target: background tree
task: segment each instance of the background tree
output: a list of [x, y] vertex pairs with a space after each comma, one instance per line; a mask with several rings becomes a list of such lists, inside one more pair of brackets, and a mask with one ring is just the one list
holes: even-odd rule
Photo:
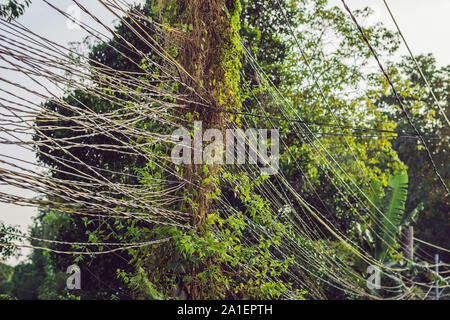
[[[450, 208], [449, 198], [445, 194], [436, 174], [432, 168], [423, 146], [417, 143], [417, 139], [407, 139], [399, 137], [393, 141], [393, 147], [397, 152], [400, 158], [408, 167], [409, 178], [408, 198], [406, 202], [406, 211], [412, 210], [422, 203], [424, 208], [417, 221], [415, 231], [418, 238], [438, 245], [445, 248], [449, 247], [450, 243], [448, 237], [450, 230], [448, 215]], [[450, 128], [444, 120], [436, 103], [414, 63], [410, 57], [404, 57], [400, 63], [391, 66], [390, 71], [393, 78], [402, 95], [403, 101], [414, 123], [424, 137], [439, 172], [448, 186], [450, 182], [450, 167], [448, 161], [448, 149]], [[428, 80], [441, 107], [448, 116], [450, 112], [450, 66], [438, 68], [434, 57], [430, 54], [415, 57], [424, 75]], [[397, 123], [396, 132], [400, 135], [404, 132], [411, 132], [410, 127], [397, 106], [394, 98], [385, 81], [383, 81], [383, 87], [376, 87], [375, 91], [378, 95], [376, 106], [383, 109], [390, 120]], [[432, 261], [434, 253], [439, 253], [444, 262], [450, 258], [448, 253], [416, 242], [420, 249], [429, 254], [428, 258]]]
[[[92, 88], [68, 89], [62, 99], [49, 100], [43, 106], [43, 113], [36, 118], [35, 142], [38, 146], [39, 160], [48, 167], [48, 175], [53, 179], [78, 183], [88, 182], [86, 197], [47, 196], [55, 208], [42, 208], [31, 233], [39, 238], [94, 244], [111, 242], [132, 243], [171, 237], [167, 243], [100, 256], [64, 256], [33, 251], [30, 262], [19, 266], [9, 282], [14, 284], [8, 291], [21, 298], [59, 298], [66, 293], [60, 285], [64, 269], [76, 261], [82, 268], [83, 298], [228, 298], [302, 298], [305, 282], [315, 297], [345, 298], [348, 293], [334, 289], [339, 283], [341, 270], [330, 270], [327, 265], [328, 257], [335, 263], [345, 262], [346, 280], [356, 284], [359, 280], [353, 271], [359, 269], [346, 247], [336, 239], [336, 232], [345, 235], [347, 242], [363, 247], [369, 230], [376, 230], [382, 218], [375, 220], [370, 193], [383, 198], [389, 178], [407, 170], [391, 145], [395, 126], [389, 112], [383, 113], [379, 107], [383, 97], [361, 88], [367, 79], [370, 54], [353, 24], [340, 9], [327, 7], [327, 1], [242, 1], [211, 1], [206, 5], [194, 0], [181, 1], [148, 1], [127, 13], [110, 41], [96, 43], [88, 48]], [[196, 165], [176, 166], [165, 158], [168, 148], [158, 144], [146, 145], [146, 137], [131, 141], [122, 131], [109, 129], [105, 123], [96, 124], [105, 130], [78, 129], [76, 110], [89, 110], [99, 115], [112, 114], [121, 121], [132, 120], [128, 108], [133, 108], [133, 101], [152, 103], [153, 96], [158, 101], [185, 101], [184, 107], [167, 114], [165, 118], [190, 127], [194, 120], [202, 120], [210, 127], [252, 127], [281, 129], [280, 176], [256, 176], [244, 166], [230, 173], [218, 166]], [[171, 180], [183, 178], [189, 185], [171, 192], [170, 196], [185, 200], [166, 204], [165, 209], [189, 214], [191, 230], [184, 230], [168, 225], [148, 225], [137, 219], [120, 219], [106, 215], [116, 208], [115, 201], [99, 210], [102, 217], [91, 218], [60, 212], [57, 207], [75, 200], [97, 208], [102, 202], [88, 195], [105, 194], [117, 201], [132, 200], [132, 195], [124, 191], [116, 193], [87, 179], [93, 167], [113, 184], [134, 185], [137, 193], [150, 188], [160, 192]], [[393, 53], [397, 48], [396, 36], [379, 24], [365, 30], [379, 53]], [[162, 95], [152, 90], [145, 91], [134, 81], [127, 93], [119, 94], [110, 87], [107, 77], [101, 75], [100, 69], [114, 70], [114, 78], [121, 81], [136, 80], [166, 91]], [[130, 126], [154, 133], [170, 135], [172, 128], [154, 120], [142, 118]], [[57, 243], [48, 247], [60, 250], [88, 250], [86, 246]], [[153, 37], [167, 53], [164, 57], [147, 43]], [[284, 193], [286, 183], [293, 187], [290, 192], [308, 203], [294, 200]], [[313, 255], [320, 262], [308, 264], [307, 274], [300, 268]], [[57, 123], [46, 117], [46, 112], [60, 116]], [[129, 26], [138, 24], [143, 28], [134, 33]], [[32, 277], [36, 281], [21, 283], [18, 279]], [[367, 16], [371, 12], [362, 9], [356, 15]], [[310, 215], [311, 208], [317, 211], [318, 220]], [[145, 150], [156, 157], [147, 159]], [[302, 236], [313, 229], [314, 236]], [[165, 171], [161, 167], [173, 169], [176, 173]], [[65, 158], [69, 147], [72, 158]], [[135, 153], [134, 146], [139, 146], [140, 154]], [[324, 218], [329, 225], [318, 223]], [[110, 248], [104, 244], [99, 251]], [[178, 93], [176, 100], [170, 93]]]
[[[108, 219], [88, 220], [79, 216], [63, 214], [56, 211], [42, 210], [34, 226], [35, 234], [44, 238], [67, 241], [93, 241], [136, 241], [135, 237], [130, 236], [130, 230], [135, 230], [140, 226], [132, 223]], [[80, 257], [76, 260], [83, 270], [90, 270], [82, 274], [83, 289], [82, 294], [83, 298], [108, 298], [112, 295], [122, 298], [132, 298], [132, 293], [124, 288], [123, 279], [117, 279], [117, 271], [131, 273], [135, 268], [127, 262], [134, 259], [125, 252], [112, 255], [93, 258]], [[140, 71], [143, 63], [137, 51], [143, 52], [155, 61], [161, 61], [160, 57], [154, 54], [144, 42], [122, 22], [116, 28], [117, 35], [108, 43], [97, 43], [90, 47], [90, 57], [93, 66], [101, 65], [110, 67], [116, 70], [131, 73]], [[251, 20], [241, 30], [245, 42], [253, 48], [259, 48], [267, 58], [261, 57], [268, 70], [277, 64], [280, 66], [286, 55], [282, 53], [286, 49], [279, 37], [279, 30], [283, 24], [280, 20], [273, 19], [270, 29], [264, 27], [268, 25], [267, 19], [268, 5], [267, 2], [253, 3], [252, 7], [245, 6], [241, 17]], [[105, 176], [111, 181], [118, 183], [139, 184], [139, 170], [147, 166], [143, 157], [133, 157], [110, 151], [88, 151], [81, 147], [73, 151], [77, 158], [91, 166], [104, 169]], [[86, 171], [84, 165], [57, 160], [64, 159], [64, 153], [61, 149], [41, 146], [39, 156], [40, 161], [49, 167], [51, 176], [61, 179], [77, 179], [77, 170]], [[88, 144], [116, 144], [109, 136], [78, 134], [69, 128], [76, 125], [70, 121], [57, 123], [59, 129], [53, 131], [46, 129], [48, 124], [37, 117], [37, 128], [40, 133], [35, 135], [35, 141], [40, 141], [42, 136], [55, 137], [69, 137], [81, 145]], [[88, 107], [98, 113], [111, 112], [117, 107], [112, 104], [80, 91], [74, 91], [64, 98], [65, 103], [81, 108]], [[145, 5], [135, 7], [141, 14], [151, 17], [157, 21], [160, 17], [159, 7], [152, 1], [147, 1]], [[51, 264], [54, 269], [62, 271], [74, 261], [72, 257], [51, 254]], [[70, 117], [72, 112], [50, 101], [44, 104], [44, 108]], [[144, 37], [146, 32], [159, 39], [160, 35], [156, 33], [152, 25], [138, 19], [144, 28], [141, 33]], [[263, 26], [265, 38], [249, 36], [250, 32], [257, 33]], [[70, 245], [51, 245], [51, 249], [70, 250]], [[119, 51], [129, 46], [126, 41], [137, 50], [123, 53]], [[274, 8], [276, 1], [269, 1], [269, 7]], [[151, 130], [164, 130], [153, 126]], [[124, 18], [126, 22], [131, 23], [130, 18]], [[291, 15], [293, 23], [295, 15]], [[121, 139], [119, 134], [116, 139]]]
[[6, 4], [0, 4], [0, 17], [7, 18], [5, 19], [11, 20], [17, 18], [24, 13], [24, 10], [31, 4], [31, 0], [8, 0]]

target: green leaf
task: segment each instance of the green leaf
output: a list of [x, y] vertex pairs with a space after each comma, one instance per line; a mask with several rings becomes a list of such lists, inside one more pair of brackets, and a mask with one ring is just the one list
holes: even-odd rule
[[390, 199], [384, 215], [381, 220], [382, 222], [382, 229], [380, 243], [378, 247], [379, 249], [377, 253], [377, 259], [382, 262], [386, 259], [387, 252], [396, 242], [398, 235], [400, 226], [405, 209], [405, 202], [407, 197], [408, 175], [404, 174], [394, 176], [389, 180], [388, 185], [390, 188]]
[[415, 224], [417, 219], [418, 214], [424, 209], [423, 203], [419, 203], [419, 205], [414, 209], [410, 212], [405, 214], [403, 217], [401, 224], [402, 226], [407, 227], [408, 227]]

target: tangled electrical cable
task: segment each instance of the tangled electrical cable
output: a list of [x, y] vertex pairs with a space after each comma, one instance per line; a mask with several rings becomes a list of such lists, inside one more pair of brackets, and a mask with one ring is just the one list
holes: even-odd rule
[[[130, 64], [134, 70], [124, 70], [96, 60], [90, 55], [56, 43], [34, 32], [17, 21], [10, 22], [0, 19], [0, 69], [26, 79], [24, 83], [0, 74], [0, 144], [13, 146], [22, 152], [35, 153], [41, 161], [36, 163], [2, 151], [0, 155], [0, 184], [15, 188], [11, 191], [0, 190], [0, 202], [51, 210], [90, 218], [109, 219], [135, 219], [146, 226], [167, 225], [182, 229], [191, 229], [189, 213], [180, 210], [170, 209], [186, 200], [178, 193], [189, 186], [201, 193], [204, 187], [189, 180], [174, 167], [169, 156], [153, 146], [166, 146], [175, 143], [170, 133], [179, 126], [192, 124], [179, 114], [190, 103], [212, 112], [221, 112], [242, 117], [242, 127], [230, 121], [226, 127], [236, 129], [250, 126], [247, 119], [263, 119], [278, 129], [274, 121], [289, 121], [290, 133], [301, 141], [313, 156], [313, 162], [348, 208], [356, 211], [359, 217], [369, 216], [375, 219], [373, 229], [383, 222], [372, 213], [374, 209], [383, 215], [319, 136], [341, 136], [358, 166], [358, 149], [347, 140], [347, 136], [366, 138], [419, 138], [426, 147], [424, 139], [447, 139], [447, 136], [425, 136], [417, 131], [398, 133], [392, 130], [343, 124], [339, 115], [334, 113], [309, 65], [310, 75], [333, 118], [333, 124], [304, 119], [272, 82], [251, 52], [243, 44], [243, 52], [259, 83], [258, 90], [264, 91], [280, 109], [280, 117], [268, 114], [252, 88], [248, 88], [261, 112], [254, 114], [248, 106], [248, 112], [218, 109], [211, 105], [197, 81], [168, 51], [170, 45], [181, 50], [180, 39], [186, 35], [176, 29], [168, 30], [165, 25], [147, 17], [125, 0], [96, 0], [118, 19], [124, 28], [138, 40], [141, 46], [137, 46], [107, 25], [86, 6], [71, 0], [91, 21], [95, 27], [73, 17], [53, 3], [43, 0], [47, 5], [61, 15], [75, 23], [93, 39]], [[272, 254], [285, 258], [295, 255], [294, 268], [288, 270], [290, 279], [300, 287], [307, 289], [313, 298], [326, 298], [317, 282], [322, 282], [350, 294], [379, 299], [364, 287], [366, 280], [338, 255], [331, 254], [333, 246], [323, 241], [329, 234], [352, 254], [368, 264], [378, 265], [403, 282], [399, 287], [406, 287], [406, 278], [400, 273], [407, 268], [386, 266], [377, 261], [333, 222], [330, 214], [333, 210], [319, 194], [307, 174], [303, 174], [306, 184], [317, 197], [324, 209], [320, 210], [308, 201], [282, 171], [256, 189], [272, 203], [271, 210], [282, 218], [304, 242], [300, 243], [292, 234], [283, 235], [284, 243], [275, 248]], [[51, 247], [18, 243], [0, 243], [0, 247], [13, 246], [45, 250], [60, 254], [98, 255], [161, 244], [172, 239], [167, 238], [141, 242], [71, 242], [27, 236], [11, 232], [1, 232], [6, 235], [51, 244], [62, 244], [86, 250], [58, 250]], [[120, 159], [128, 159], [131, 163], [123, 167], [101, 167], [106, 161], [97, 157], [102, 151]], [[145, 176], [132, 169], [134, 162], [161, 170], [166, 178]], [[236, 210], [227, 197], [221, 195], [214, 203], [223, 216], [232, 215]], [[223, 170], [255, 178], [261, 173], [252, 166], [228, 166]], [[248, 222], [254, 239], [271, 237], [270, 231]], [[107, 103], [111, 110], [94, 110], [91, 106], [97, 102]], [[312, 130], [313, 126], [338, 129], [333, 132]], [[304, 55], [301, 44], [289, 25], [297, 46]], [[32, 191], [35, 196], [28, 197], [16, 190]], [[116, 248], [94, 251], [89, 248], [103, 246]], [[239, 180], [229, 180], [231, 187], [239, 187]], [[290, 154], [288, 143], [282, 138], [280, 142]], [[359, 135], [366, 131], [379, 133], [379, 135]], [[429, 283], [413, 283], [428, 289]], [[295, 160], [297, 169], [303, 173], [301, 165]], [[411, 294], [406, 290], [396, 298]], [[384, 287], [395, 293], [397, 288]], [[277, 0], [283, 15], [285, 10]], [[299, 212], [291, 212], [293, 208], [299, 208]], [[48, 166], [40, 162], [56, 164]], [[274, 282], [280, 278], [273, 275]]]

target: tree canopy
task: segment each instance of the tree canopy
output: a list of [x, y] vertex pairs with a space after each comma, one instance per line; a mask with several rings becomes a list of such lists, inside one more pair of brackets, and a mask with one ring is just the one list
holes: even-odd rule
[[[388, 74], [372, 70], [373, 54], [392, 55], [398, 51], [399, 36], [380, 24], [360, 28], [341, 8], [329, 6], [328, 1], [285, 0], [251, 1], [146, 0], [143, 4], [113, 8], [119, 12], [116, 26], [105, 26], [98, 18], [92, 20], [112, 36], [86, 30], [91, 34], [78, 48], [51, 49], [46, 57], [19, 42], [17, 54], [10, 54], [9, 59], [20, 59], [31, 77], [42, 76], [64, 87], [63, 94], [42, 95], [46, 102], [39, 104], [24, 98], [16, 107], [7, 100], [8, 112], [32, 114], [32, 145], [45, 174], [0, 169], [2, 181], [38, 192], [41, 197], [32, 200], [1, 194], [9, 203], [30, 203], [40, 209], [28, 236], [9, 226], [0, 224], [0, 255], [6, 258], [16, 253], [20, 240], [28, 240], [33, 250], [28, 261], [11, 268], [0, 263], [0, 297], [24, 299], [304, 299], [423, 298], [435, 279], [447, 285], [447, 280], [428, 267], [436, 248], [447, 259], [449, 202], [430, 160], [430, 156], [448, 186], [449, 169], [447, 160], [449, 128], [439, 112], [449, 112], [449, 66], [438, 68], [432, 55], [409, 58], [388, 65]], [[201, 120], [204, 132], [211, 127], [223, 132], [265, 127], [277, 132], [277, 173], [264, 175], [254, 164], [176, 163], [173, 159], [174, 129], [186, 128], [195, 141], [188, 146], [196, 157], [196, 126]], [[12, 1], [0, 7], [0, 16], [9, 20], [19, 17], [31, 2]], [[66, 289], [66, 268], [76, 263], [82, 272], [82, 290]], [[374, 291], [365, 285], [370, 266], [383, 268], [382, 290]], [[407, 257], [403, 233], [414, 225], [410, 240], [417, 240], [413, 257]], [[369, 17], [369, 8], [354, 11], [356, 19]], [[258, 138], [266, 145], [272, 145], [276, 136]], [[396, 88], [406, 109], [402, 109], [392, 88]], [[427, 153], [419, 138], [424, 139], [431, 154]], [[411, 129], [410, 117], [421, 136]], [[11, 41], [5, 41], [5, 48], [15, 48]], [[87, 6], [80, 9], [92, 18]], [[251, 146], [243, 152], [251, 155]]]

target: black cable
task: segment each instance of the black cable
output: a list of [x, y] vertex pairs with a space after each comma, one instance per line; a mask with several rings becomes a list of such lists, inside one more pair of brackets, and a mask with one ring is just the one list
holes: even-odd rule
[[[263, 115], [243, 112], [239, 112], [227, 110], [223, 110], [218, 108], [210, 107], [218, 110], [216, 111], [223, 112], [238, 115], [248, 116], [260, 118], [267, 119], [282, 121], [295, 122], [303, 124], [309, 124], [328, 127], [344, 129], [349, 129], [363, 131], [371, 131], [383, 133], [391, 133], [397, 135], [392, 135], [392, 137], [398, 137], [419, 138], [416, 133], [410, 132], [398, 132], [390, 130], [387, 130], [372, 128], [356, 127], [344, 125], [340, 125], [332, 123], [325, 123], [303, 120], [291, 118], [283, 117], [278, 117], [267, 115]], [[424, 135], [433, 139], [444, 139], [450, 137], [449, 135]], [[379, 137], [383, 137], [380, 135], [372, 135]]]

